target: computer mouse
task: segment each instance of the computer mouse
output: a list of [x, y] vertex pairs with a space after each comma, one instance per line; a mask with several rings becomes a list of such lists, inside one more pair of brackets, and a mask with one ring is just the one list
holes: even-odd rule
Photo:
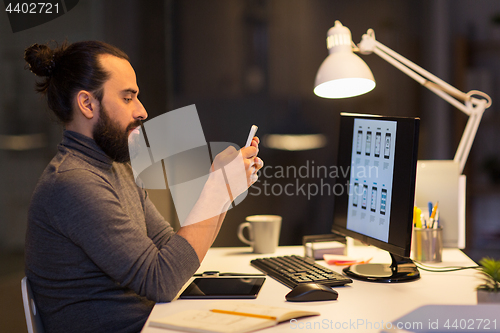
[[338, 297], [338, 293], [334, 290], [327, 286], [313, 283], [301, 283], [292, 289], [285, 297], [287, 301], [296, 302], [318, 301], [327, 300], [336, 300]]

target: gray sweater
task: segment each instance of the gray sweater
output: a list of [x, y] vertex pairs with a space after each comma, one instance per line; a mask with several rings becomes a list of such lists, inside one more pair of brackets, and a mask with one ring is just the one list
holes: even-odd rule
[[29, 210], [25, 252], [26, 274], [31, 284], [46, 332], [137, 332], [141, 330], [155, 302], [171, 301], [183, 285], [199, 267], [199, 260], [194, 250], [184, 238], [175, 234], [172, 228], [162, 217], [149, 199], [146, 191], [136, 186], [130, 165], [115, 163], [89, 138], [75, 132], [65, 131], [62, 143], [58, 147], [58, 152], [44, 171], [34, 192]]

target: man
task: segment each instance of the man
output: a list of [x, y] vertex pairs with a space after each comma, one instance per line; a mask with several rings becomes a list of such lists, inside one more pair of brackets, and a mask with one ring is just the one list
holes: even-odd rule
[[[136, 185], [130, 165], [127, 139], [131, 132], [147, 118], [147, 113], [138, 98], [139, 91], [134, 71], [126, 55], [120, 50], [105, 43], [92, 41], [71, 44], [52, 49], [48, 46], [36, 44], [25, 50], [25, 58], [32, 72], [45, 79], [37, 84], [37, 90], [47, 96], [49, 106], [62, 122], [65, 128], [63, 139], [56, 154], [43, 173], [33, 195], [28, 217], [28, 226], [26, 238], [26, 274], [31, 284], [46, 332], [137, 332], [141, 330], [155, 302], [172, 300], [181, 288], [197, 269], [218, 233], [227, 209], [227, 185], [217, 172], [212, 172], [193, 210], [192, 219], [203, 215], [205, 207], [215, 208], [219, 214], [201, 221], [191, 220], [175, 232], [154, 207], [145, 191]], [[246, 188], [256, 181], [256, 173], [262, 166], [262, 161], [257, 157], [259, 140], [255, 137], [251, 146], [239, 150], [245, 164]], [[214, 170], [234, 158], [235, 152], [228, 151], [218, 155], [214, 162]]]

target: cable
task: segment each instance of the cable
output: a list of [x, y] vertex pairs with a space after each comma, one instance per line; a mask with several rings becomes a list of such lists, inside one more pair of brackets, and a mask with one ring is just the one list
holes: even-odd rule
[[450, 266], [442, 267], [425, 265], [420, 262], [414, 260], [414, 262], [418, 268], [426, 271], [435, 272], [450, 272], [463, 270], [470, 269], [477, 269], [481, 267], [479, 266]]

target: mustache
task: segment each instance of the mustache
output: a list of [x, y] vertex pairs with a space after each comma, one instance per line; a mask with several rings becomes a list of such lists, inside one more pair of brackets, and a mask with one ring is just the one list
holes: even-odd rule
[[142, 121], [140, 120], [136, 120], [134, 121], [130, 124], [128, 125], [126, 129], [126, 133], [127, 133], [131, 130], [135, 129], [135, 128], [140, 126], [142, 125]]

